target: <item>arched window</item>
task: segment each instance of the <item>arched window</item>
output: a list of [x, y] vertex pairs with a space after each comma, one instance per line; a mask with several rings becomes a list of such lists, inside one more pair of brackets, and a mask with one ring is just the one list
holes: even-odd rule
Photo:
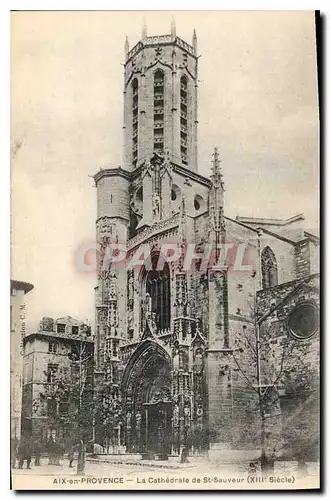
[[275, 256], [273, 252], [269, 246], [268, 246], [263, 249], [261, 256], [262, 281], [263, 288], [273, 287], [278, 284], [277, 264]]
[[[141, 302], [141, 329], [145, 328], [146, 319], [148, 319], [155, 329], [159, 332], [170, 328], [170, 286], [171, 282], [170, 277], [170, 269], [167, 262], [162, 262], [162, 266], [157, 265], [159, 256], [153, 256], [151, 270], [145, 270], [142, 279]], [[157, 267], [163, 267], [159, 271]]]
[[183, 164], [188, 164], [187, 155], [187, 135], [188, 131], [187, 124], [187, 112], [188, 86], [188, 82], [187, 78], [184, 74], [180, 80], [180, 140], [181, 160]]
[[162, 153], [164, 149], [164, 74], [162, 70], [158, 69], [154, 74], [154, 152]]
[[133, 119], [132, 128], [132, 159], [134, 164], [136, 163], [138, 155], [138, 127], [139, 109], [138, 111], [139, 106], [138, 85], [138, 80], [135, 78], [132, 83], [132, 115]]

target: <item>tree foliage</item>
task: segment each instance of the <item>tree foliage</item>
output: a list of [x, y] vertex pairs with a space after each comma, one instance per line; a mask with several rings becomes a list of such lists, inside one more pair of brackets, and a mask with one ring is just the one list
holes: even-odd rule
[[[280, 454], [292, 455], [290, 457], [307, 456], [307, 450], [312, 449], [317, 440], [318, 430], [316, 410], [318, 393], [315, 389], [318, 378], [317, 368], [307, 362], [310, 346], [308, 342], [302, 343], [290, 337], [286, 331], [260, 332], [259, 328], [257, 311], [255, 305], [251, 309], [251, 322], [236, 335], [235, 346], [232, 357], [234, 370], [243, 386], [250, 389], [251, 397], [245, 403], [245, 429], [248, 425], [251, 414], [259, 418], [260, 426], [254, 427], [253, 435], [261, 445], [263, 457], [272, 460]], [[280, 400], [284, 403], [283, 395], [294, 402], [294, 406], [284, 418]], [[313, 400], [312, 411], [307, 411], [307, 409]]]
[[96, 439], [98, 443], [105, 447], [118, 445], [118, 430], [122, 423], [124, 417], [122, 413], [121, 394], [117, 383], [105, 382], [95, 391], [94, 408], [94, 417], [95, 427], [97, 430], [97, 434]]

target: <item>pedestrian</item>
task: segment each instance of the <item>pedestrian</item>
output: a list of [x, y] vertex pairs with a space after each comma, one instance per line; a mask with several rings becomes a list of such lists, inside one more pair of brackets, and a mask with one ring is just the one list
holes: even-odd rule
[[31, 458], [32, 452], [31, 447], [31, 443], [29, 438], [24, 438], [21, 442], [18, 449], [19, 466], [19, 470], [23, 468], [24, 463], [25, 459], [27, 464], [27, 469], [31, 469], [30, 465], [31, 463]]
[[54, 437], [52, 436], [50, 436], [47, 443], [47, 448], [49, 460], [49, 465], [56, 465], [57, 461], [56, 452], [57, 454], [57, 444]]
[[78, 446], [78, 450], [77, 469], [77, 475], [84, 475], [85, 467], [85, 448], [84, 441], [82, 440], [80, 440], [80, 442]]
[[54, 436], [51, 436], [48, 441], [47, 445], [49, 460], [49, 465], [60, 465], [60, 458], [62, 454], [62, 448]]
[[250, 462], [248, 466], [248, 472], [249, 476], [255, 476], [257, 472], [257, 464], [254, 462]]
[[18, 457], [18, 450], [19, 442], [17, 438], [15, 437], [16, 438], [11, 438], [11, 466], [12, 468], [16, 468], [16, 461]]
[[36, 466], [40, 466], [40, 460], [42, 448], [41, 443], [38, 439], [35, 442], [34, 447], [35, 465]]
[[180, 463], [189, 463], [189, 461], [187, 457], [188, 457], [188, 447], [185, 445], [182, 450], [181, 455]]
[[297, 465], [298, 472], [298, 476], [301, 477], [306, 477], [308, 474], [308, 468], [304, 458], [303, 457], [299, 457], [298, 460], [298, 467]]
[[71, 444], [68, 450], [68, 454], [69, 466], [71, 469], [73, 466], [74, 456], [75, 450], [75, 446]]

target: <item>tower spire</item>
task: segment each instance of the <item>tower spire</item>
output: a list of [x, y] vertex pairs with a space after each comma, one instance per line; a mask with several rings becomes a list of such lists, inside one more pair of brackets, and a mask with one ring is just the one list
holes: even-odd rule
[[145, 40], [147, 37], [147, 26], [144, 18], [143, 20], [142, 35], [142, 40]]
[[124, 47], [125, 55], [127, 55], [129, 51], [129, 43], [128, 38], [126, 35], [125, 43]]
[[194, 49], [195, 55], [197, 55], [197, 38], [196, 31], [194, 28], [193, 32], [192, 41], [192, 45]]
[[176, 36], [176, 27], [175, 20], [174, 16], [172, 16], [171, 25], [171, 37], [173, 40]]
[[219, 160], [219, 156], [218, 149], [216, 146], [214, 149], [212, 165], [212, 174], [211, 179], [212, 177], [212, 183], [217, 187], [221, 186], [223, 189], [224, 185], [223, 180], [223, 176], [220, 164], [221, 164], [221, 160]]
[[218, 245], [219, 242], [220, 234], [225, 235], [224, 207], [224, 186], [223, 177], [220, 165], [221, 161], [219, 159], [218, 148], [215, 146], [213, 155], [211, 181], [212, 182], [210, 192], [210, 228], [215, 232], [216, 236], [216, 241]]

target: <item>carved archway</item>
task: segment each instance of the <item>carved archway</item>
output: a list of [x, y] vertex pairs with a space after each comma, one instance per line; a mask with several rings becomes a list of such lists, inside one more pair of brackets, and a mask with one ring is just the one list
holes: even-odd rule
[[170, 451], [172, 427], [171, 365], [171, 359], [167, 351], [154, 340], [146, 339], [137, 349], [130, 359], [123, 375], [122, 390], [124, 403], [125, 419], [124, 423], [125, 431], [126, 451], [131, 452], [147, 453], [151, 455], [167, 455]]

